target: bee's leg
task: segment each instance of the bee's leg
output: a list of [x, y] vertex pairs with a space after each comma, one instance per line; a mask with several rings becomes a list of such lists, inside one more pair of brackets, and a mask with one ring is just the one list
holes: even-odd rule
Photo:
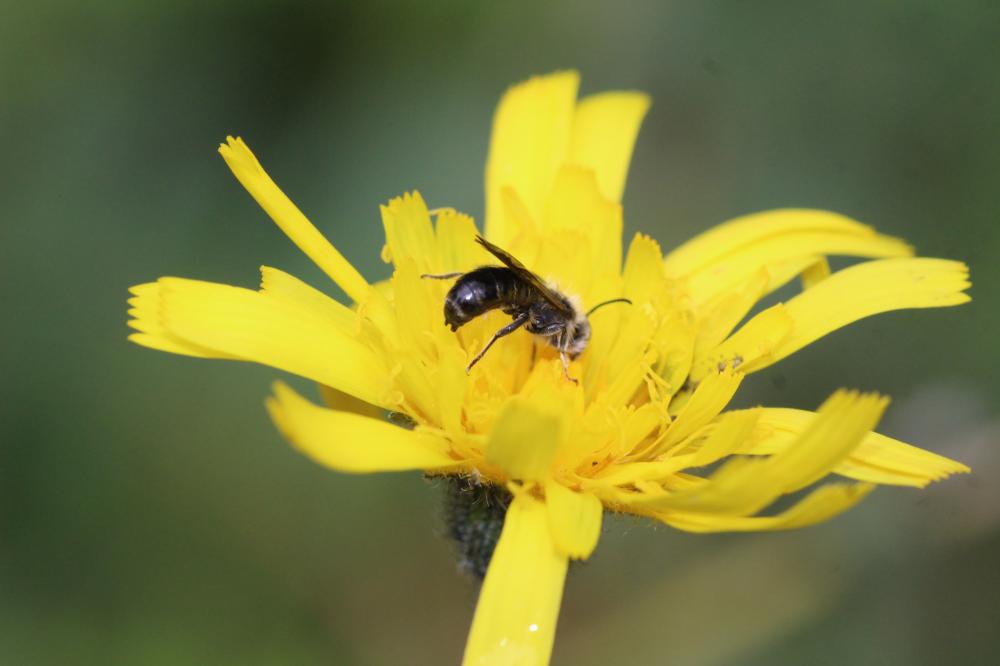
[[525, 312], [518, 315], [511, 323], [497, 331], [490, 340], [484, 347], [472, 360], [468, 365], [466, 369], [468, 374], [471, 369], [485, 354], [488, 350], [498, 339], [507, 335], [515, 331], [528, 322], [529, 314]]
[[578, 379], [571, 377], [568, 370], [569, 366], [569, 360], [566, 346], [563, 341], [564, 333], [561, 333], [559, 339], [559, 351], [565, 378], [575, 384], [579, 383]]
[[452, 273], [438, 274], [422, 274], [420, 277], [422, 278], [437, 279], [443, 280], [450, 279], [463, 275], [463, 272], [450, 272]]

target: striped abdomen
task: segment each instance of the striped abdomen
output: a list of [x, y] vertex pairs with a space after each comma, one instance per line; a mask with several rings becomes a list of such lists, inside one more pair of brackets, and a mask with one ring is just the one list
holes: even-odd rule
[[445, 298], [444, 307], [445, 322], [454, 331], [472, 319], [493, 309], [501, 308], [508, 313], [524, 309], [539, 298], [534, 288], [522, 280], [508, 267], [486, 266], [474, 270], [461, 276], [451, 288]]

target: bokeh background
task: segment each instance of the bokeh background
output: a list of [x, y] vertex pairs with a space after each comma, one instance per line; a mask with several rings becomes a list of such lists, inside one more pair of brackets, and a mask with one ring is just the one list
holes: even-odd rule
[[570, 575], [554, 658], [555, 664], [994, 664], [1000, 643], [1000, 409], [997, 354], [1000, 143], [1000, 12], [995, 2], [569, 2], [309, 2], [157, 1], [4, 3], [0, 28], [0, 438], [0, 664], [458, 664], [475, 599], [473, 587], [457, 574], [438, 514], [441, 490], [415, 474], [348, 477], [316, 467], [281, 442], [261, 407], [274, 370], [158, 354], [125, 343], [125, 288], [165, 274], [254, 286], [260, 263], [278, 266], [325, 288], [326, 281], [265, 217], [214, 152], [227, 133], [243, 135], [288, 194], [368, 277], [385, 278], [377, 204], [415, 188], [432, 204], [482, 213], [482, 173], [492, 107], [505, 87], [532, 74], [573, 66], [583, 70], [583, 93], [623, 87], [650, 91], [655, 102], [639, 140], [625, 201], [627, 235], [643, 229], [668, 247], [735, 215], [785, 205], [834, 209], [911, 240], [922, 254], [963, 259], [972, 266], [974, 302], [959, 309], [892, 313], [851, 326], [747, 381], [740, 402], [814, 408], [839, 385], [881, 390], [895, 396], [881, 431], [963, 460], [975, 471], [923, 491], [883, 488], [847, 516], [799, 533], [697, 537], [633, 520], [611, 520], [596, 555]]

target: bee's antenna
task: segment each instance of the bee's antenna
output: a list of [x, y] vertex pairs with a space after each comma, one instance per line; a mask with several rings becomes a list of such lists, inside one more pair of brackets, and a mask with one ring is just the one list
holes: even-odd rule
[[586, 313], [588, 317], [595, 311], [600, 308], [606, 305], [616, 303], [623, 303], [632, 304], [632, 300], [625, 298], [614, 298], [597, 304], [590, 309]]

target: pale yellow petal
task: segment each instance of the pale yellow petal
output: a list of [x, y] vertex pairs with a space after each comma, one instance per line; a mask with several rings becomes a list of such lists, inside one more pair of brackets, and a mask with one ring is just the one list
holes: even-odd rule
[[851, 508], [864, 498], [875, 487], [868, 484], [827, 484], [817, 489], [792, 507], [774, 516], [741, 516], [700, 514], [685, 512], [666, 512], [653, 516], [671, 526], [684, 531], [700, 533], [728, 532], [771, 531], [802, 528], [825, 521]]
[[550, 532], [556, 547], [560, 553], [572, 559], [587, 559], [596, 547], [600, 534], [603, 510], [601, 502], [591, 494], [574, 492], [551, 478], [545, 485], [546, 505], [548, 512]]
[[278, 382], [274, 386], [274, 396], [267, 401], [267, 408], [278, 429], [301, 452], [322, 465], [343, 472], [364, 473], [418, 469], [438, 471], [456, 467], [459, 463], [448, 455], [448, 445], [443, 439], [420, 428], [410, 430], [355, 413], [335, 411], [317, 406], [300, 396], [285, 384]]
[[767, 268], [771, 278], [765, 292], [771, 292], [827, 255], [840, 255], [870, 257], [899, 257], [912, 255], [912, 249], [901, 240], [878, 234], [871, 228], [838, 214], [825, 211], [801, 209], [788, 209], [763, 212], [738, 218], [703, 233], [667, 255], [665, 262], [668, 275], [685, 279], [686, 289], [696, 306], [740, 284], [763, 268]]
[[[852, 266], [836, 273], [785, 303], [784, 310], [794, 323], [790, 333], [779, 342], [770, 354], [761, 355], [752, 360], [746, 359], [741, 369], [749, 373], [766, 367], [833, 331], [860, 319], [887, 311], [916, 308], [947, 307], [967, 302], [971, 299], [964, 291], [970, 286], [967, 267], [963, 263], [949, 260], [922, 258], [906, 258], [872, 261]], [[739, 330], [733, 337], [741, 335]]]
[[514, 86], [505, 93], [495, 112], [486, 171], [486, 236], [502, 247], [508, 247], [514, 231], [504, 218], [501, 189], [509, 186], [515, 190], [534, 219], [541, 220], [544, 203], [559, 167], [565, 161], [569, 150], [579, 76], [576, 72], [568, 71], [533, 78]]
[[175, 278], [165, 278], [160, 281], [161, 320], [165, 329], [178, 338], [232, 358], [256, 362], [293, 373], [346, 392], [367, 402], [391, 409], [395, 405], [388, 403], [389, 375], [381, 359], [368, 347], [322, 314], [295, 301], [268, 294], [226, 285]]
[[508, 510], [501, 535], [483, 583], [464, 655], [463, 666], [546, 666], [549, 662], [555, 635], [568, 561], [556, 548], [549, 530], [548, 512], [542, 502], [523, 492], [516, 495]]
[[552, 465], [562, 437], [563, 423], [559, 416], [548, 409], [543, 408], [523, 396], [515, 396], [507, 402], [498, 415], [489, 438], [486, 456], [487, 461], [502, 468], [512, 479], [543, 482], [549, 477]]
[[428, 209], [421, 195], [416, 191], [391, 200], [385, 205], [379, 207], [386, 236], [388, 252], [383, 258], [398, 264], [403, 258], [408, 258], [416, 264], [419, 273], [435, 273], [443, 270], [438, 264], [437, 247]]
[[322, 270], [356, 302], [361, 302], [370, 286], [361, 275], [315, 227], [280, 189], [268, 175], [241, 138], [227, 137], [227, 142], [219, 146], [219, 151], [238, 180], [285, 234]]
[[569, 159], [573, 162], [591, 168], [596, 174], [601, 192], [611, 201], [620, 201], [624, 190], [631, 156], [641, 123], [651, 103], [648, 95], [636, 92], [607, 92], [580, 99], [575, 109]]

